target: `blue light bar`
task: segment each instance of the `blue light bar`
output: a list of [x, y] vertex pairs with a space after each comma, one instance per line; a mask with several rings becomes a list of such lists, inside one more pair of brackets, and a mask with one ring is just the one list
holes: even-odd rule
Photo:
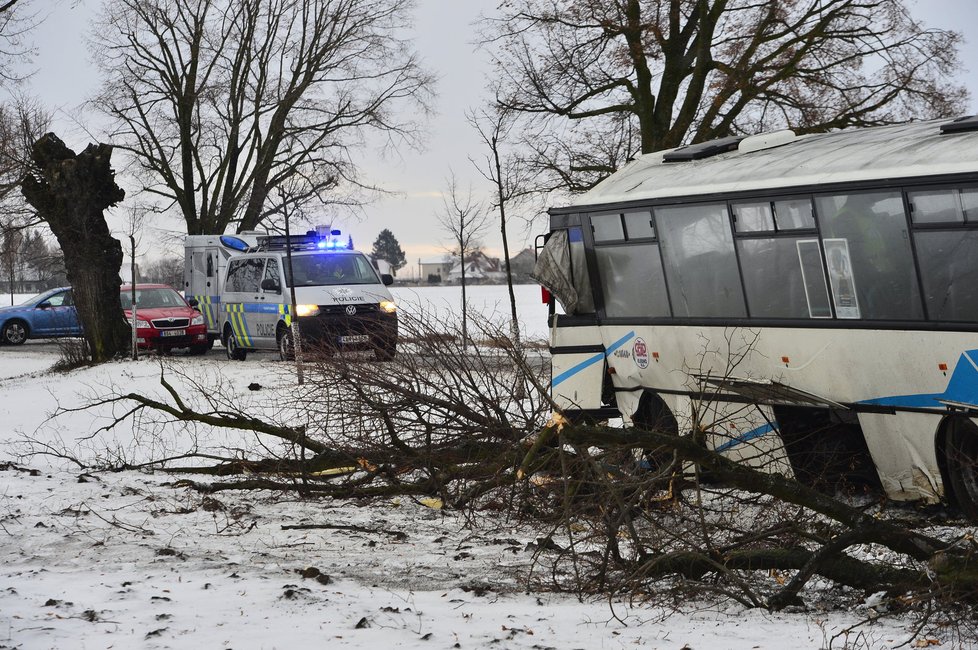
[[236, 250], [242, 251], [246, 251], [250, 248], [249, 244], [240, 238], [228, 235], [224, 235], [220, 237], [220, 241], [223, 246]]

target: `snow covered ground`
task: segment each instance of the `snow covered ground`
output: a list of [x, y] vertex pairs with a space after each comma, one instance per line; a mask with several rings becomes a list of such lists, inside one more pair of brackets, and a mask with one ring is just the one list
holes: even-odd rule
[[[105, 407], [48, 419], [57, 408], [72, 408], [115, 390], [158, 393], [161, 364], [152, 358], [60, 373], [48, 370], [60, 358], [57, 343], [32, 341], [21, 347], [0, 348], [0, 648], [334, 648], [657, 648], [673, 650], [827, 648], [834, 634], [859, 621], [866, 612], [773, 614], [732, 605], [720, 611], [692, 606], [681, 615], [614, 600], [585, 601], [536, 589], [527, 579], [537, 562], [538, 578], [546, 578], [549, 552], [535, 548], [541, 530], [504, 518], [471, 522], [458, 513], [432, 509], [408, 498], [359, 502], [300, 498], [263, 492], [224, 492], [208, 497], [173, 483], [183, 477], [141, 472], [93, 473], [53, 456], [22, 457], [25, 439], [66, 448], [86, 461], [109, 453], [135, 462], [188, 443], [186, 439], [152, 439], [132, 428], [98, 434], [110, 411]], [[272, 391], [289, 391], [288, 367], [269, 354], [255, 354], [243, 363], [228, 363], [217, 349], [203, 358], [173, 356], [165, 366], [201, 381], [219, 380], [260, 409], [265, 392], [248, 392], [248, 384], [258, 382]], [[913, 634], [898, 620], [863, 627], [831, 644], [835, 648], [891, 648], [907, 642]], [[450, 313], [457, 295], [452, 288], [397, 289], [402, 310], [423, 305]], [[521, 288], [521, 320], [529, 335], [546, 336], [545, 312], [535, 287]], [[508, 313], [504, 287], [483, 287], [471, 299], [490, 312]], [[242, 434], [239, 440], [219, 438], [220, 445], [252, 446], [258, 442]], [[167, 370], [172, 381], [186, 382]]]

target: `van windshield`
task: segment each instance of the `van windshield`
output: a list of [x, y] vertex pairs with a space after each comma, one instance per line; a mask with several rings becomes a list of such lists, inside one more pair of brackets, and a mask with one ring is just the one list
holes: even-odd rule
[[[292, 255], [292, 268], [295, 280], [294, 286], [344, 285], [357, 284], [378, 284], [380, 281], [375, 271], [367, 259], [362, 254], [340, 254], [323, 253]], [[292, 279], [288, 271], [288, 263], [283, 256], [287, 286], [293, 286]]]

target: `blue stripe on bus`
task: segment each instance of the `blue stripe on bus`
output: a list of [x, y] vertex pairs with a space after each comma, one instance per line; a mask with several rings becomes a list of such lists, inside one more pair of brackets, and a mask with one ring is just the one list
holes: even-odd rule
[[771, 423], [766, 424], [744, 433], [715, 448], [716, 453], [721, 453], [738, 445], [760, 437], [776, 429]]
[[[944, 391], [939, 393], [925, 393], [880, 397], [861, 401], [856, 403], [868, 405], [913, 408], [925, 408], [946, 410], [946, 406], [942, 401], [964, 404], [978, 405], [978, 350], [970, 350], [962, 353], [955, 365]], [[716, 448], [716, 452], [722, 452], [774, 430], [772, 425], [766, 424], [733, 439]]]
[[932, 408], [945, 409], [946, 405], [939, 400], [964, 404], [978, 405], [978, 357], [978, 350], [964, 351], [956, 363], [945, 390], [940, 393], [927, 393], [892, 396], [875, 398], [858, 402], [860, 404], [884, 406], [920, 408]]
[[635, 336], [635, 332], [631, 331], [623, 337], [610, 346], [603, 352], [598, 353], [563, 372], [553, 379], [551, 383], [551, 388], [555, 387], [559, 384], [594, 364], [601, 361], [623, 345]]

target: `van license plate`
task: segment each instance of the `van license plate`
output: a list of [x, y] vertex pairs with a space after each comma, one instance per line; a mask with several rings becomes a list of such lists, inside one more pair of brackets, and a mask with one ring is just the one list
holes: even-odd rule
[[160, 336], [164, 337], [181, 336], [185, 335], [185, 330], [181, 329], [176, 330], [161, 330]]
[[366, 343], [369, 339], [369, 335], [349, 335], [345, 336], [339, 336], [339, 342], [344, 344], [349, 343]]

